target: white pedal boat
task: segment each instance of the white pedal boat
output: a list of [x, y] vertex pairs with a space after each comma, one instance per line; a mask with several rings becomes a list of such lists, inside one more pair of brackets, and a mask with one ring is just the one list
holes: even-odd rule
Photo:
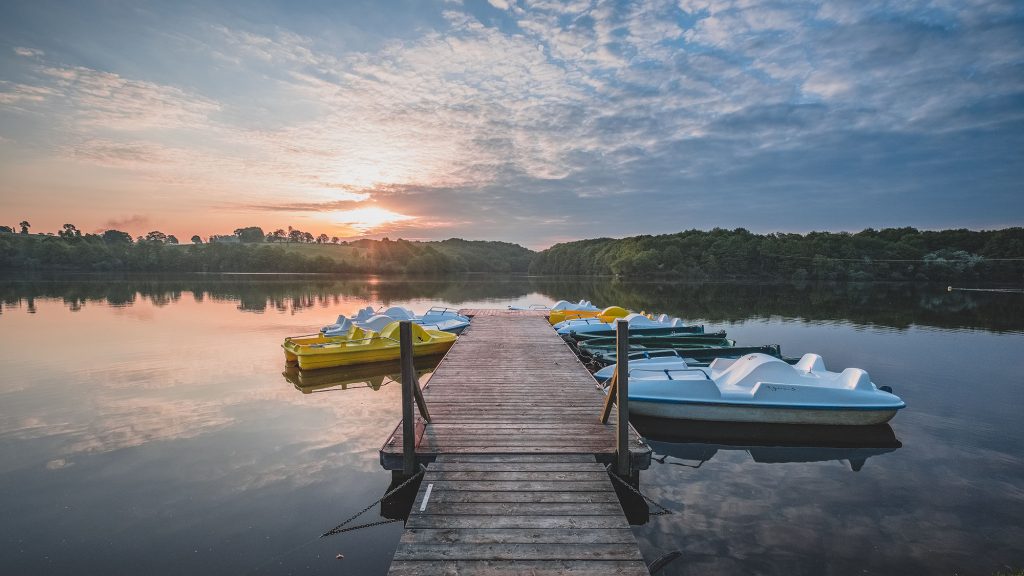
[[468, 317], [460, 315], [456, 310], [442, 307], [433, 307], [421, 316], [416, 315], [413, 311], [403, 307], [394, 306], [384, 309], [375, 310], [371, 307], [367, 307], [358, 311], [352, 318], [348, 318], [344, 315], [340, 315], [335, 323], [322, 328], [321, 332], [326, 336], [345, 336], [350, 330], [352, 325], [372, 330], [378, 331], [391, 322], [407, 320], [428, 328], [459, 334], [469, 325], [470, 321]]
[[[703, 327], [689, 326], [681, 319], [677, 317], [670, 317], [664, 314], [653, 320], [645, 315], [635, 313], [631, 313], [622, 318], [629, 323], [629, 333], [656, 333], [663, 334], [675, 332], [703, 332]], [[614, 335], [616, 328], [615, 322], [604, 322], [596, 318], [580, 318], [566, 321], [553, 325], [557, 332], [562, 335], [577, 334], [601, 334]]]
[[691, 368], [680, 358], [656, 358], [629, 362], [629, 409], [631, 414], [670, 419], [783, 424], [847, 425], [873, 425], [887, 422], [906, 404], [886, 388], [880, 389], [872, 383], [867, 371], [850, 367], [840, 373], [827, 371], [821, 356], [806, 353], [795, 366], [766, 354], [750, 354], [737, 359], [716, 359], [706, 368]]

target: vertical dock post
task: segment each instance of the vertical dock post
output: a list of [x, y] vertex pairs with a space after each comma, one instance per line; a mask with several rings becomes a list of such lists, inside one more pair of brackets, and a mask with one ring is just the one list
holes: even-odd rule
[[631, 471], [629, 443], [628, 404], [628, 391], [629, 371], [628, 367], [629, 347], [629, 322], [619, 318], [616, 322], [616, 376], [617, 384], [616, 388], [617, 418], [616, 429], [617, 471], [620, 476], [628, 477]]
[[415, 394], [414, 388], [418, 386], [414, 361], [413, 341], [411, 325], [411, 321], [401, 321], [399, 329], [402, 401], [403, 465], [403, 475], [412, 476], [416, 471], [415, 435], [416, 431], [415, 418], [413, 405]]

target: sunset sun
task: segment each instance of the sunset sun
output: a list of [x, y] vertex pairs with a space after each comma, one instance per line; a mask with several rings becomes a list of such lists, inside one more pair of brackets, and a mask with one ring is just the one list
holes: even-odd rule
[[329, 212], [325, 214], [325, 219], [332, 223], [350, 227], [361, 233], [371, 232], [383, 226], [399, 222], [414, 220], [415, 217], [402, 214], [376, 206], [372, 206], [346, 210]]

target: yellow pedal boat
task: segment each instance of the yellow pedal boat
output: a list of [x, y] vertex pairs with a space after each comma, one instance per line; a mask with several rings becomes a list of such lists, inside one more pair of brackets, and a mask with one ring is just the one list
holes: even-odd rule
[[[327, 337], [320, 335], [305, 337], [287, 337], [282, 345], [287, 362], [297, 362], [300, 369], [306, 370], [382, 362], [399, 359], [400, 355], [399, 340], [399, 321], [386, 326], [378, 333], [372, 331], [352, 332], [343, 337]], [[425, 328], [413, 323], [412, 328], [414, 357], [445, 353], [454, 343], [457, 338], [455, 334]]]
[[628, 310], [618, 306], [611, 306], [601, 310], [596, 311], [584, 310], [552, 310], [549, 316], [549, 322], [554, 325], [564, 321], [588, 318], [598, 318], [604, 323], [612, 322], [617, 318], [622, 318], [629, 314]]

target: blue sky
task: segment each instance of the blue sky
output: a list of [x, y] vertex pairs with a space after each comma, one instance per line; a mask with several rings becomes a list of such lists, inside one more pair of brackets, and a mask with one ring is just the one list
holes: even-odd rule
[[1024, 4], [973, 0], [832, 3], [683, 0], [676, 2], [465, 1], [461, 2], [5, 2], [0, 9], [0, 213], [8, 226], [26, 217], [39, 232], [71, 222], [88, 231], [117, 226], [138, 235], [154, 228], [183, 237], [229, 232], [240, 225], [289, 226], [341, 236], [500, 239], [540, 248], [562, 240], [722, 227], [767, 231], [854, 230], [892, 226], [994, 228], [1024, 224]]

